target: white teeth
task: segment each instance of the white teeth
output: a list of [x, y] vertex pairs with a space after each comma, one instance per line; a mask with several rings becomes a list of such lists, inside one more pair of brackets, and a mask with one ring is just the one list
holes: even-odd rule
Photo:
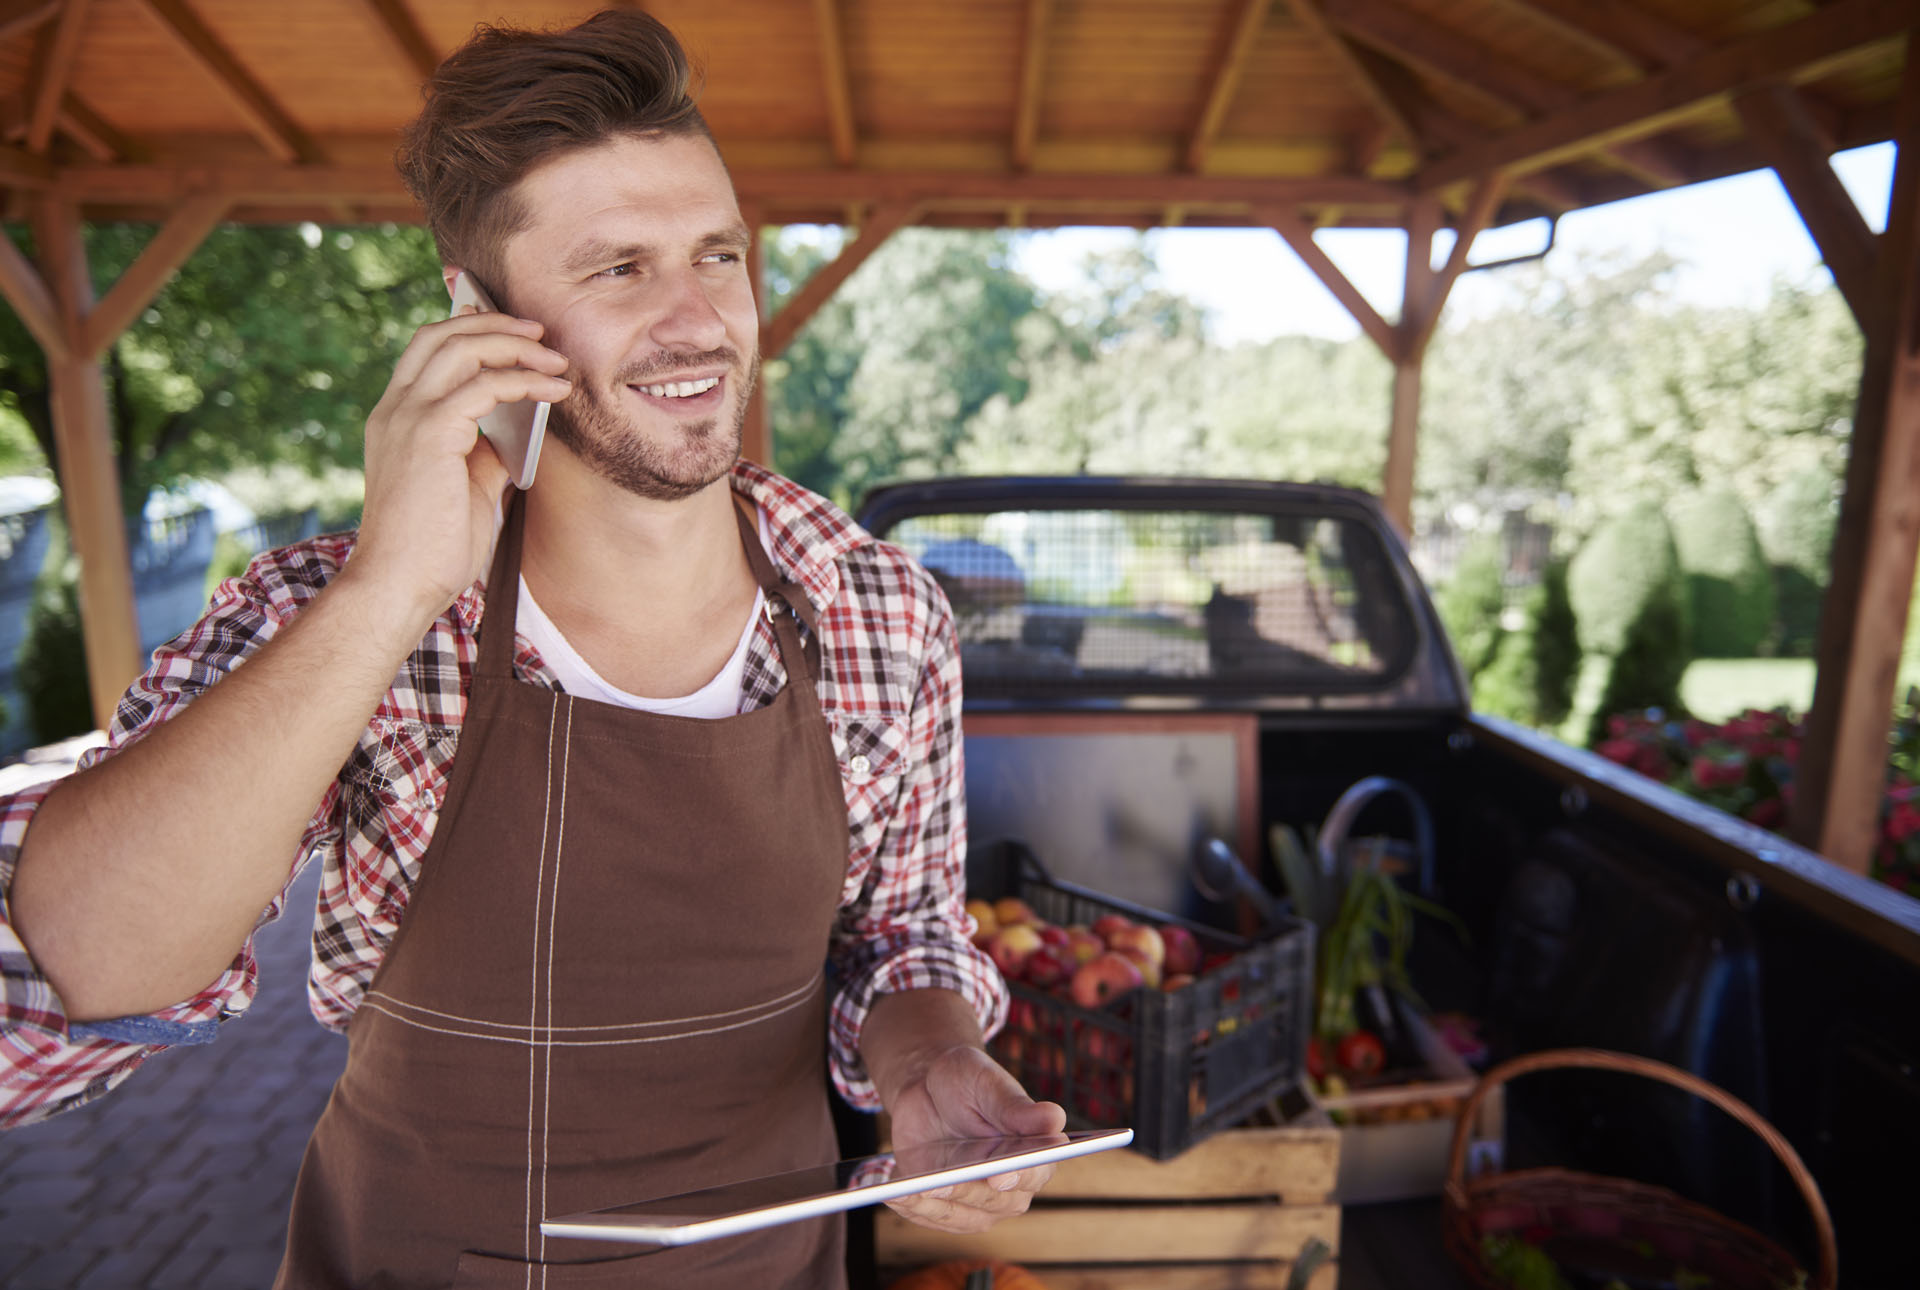
[[719, 381], [719, 377], [710, 377], [697, 380], [666, 383], [639, 387], [642, 393], [653, 397], [672, 398], [683, 398], [701, 394], [715, 387]]

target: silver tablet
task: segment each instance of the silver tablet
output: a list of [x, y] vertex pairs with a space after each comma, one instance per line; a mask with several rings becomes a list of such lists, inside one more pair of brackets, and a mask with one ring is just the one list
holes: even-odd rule
[[1134, 1134], [1127, 1128], [1031, 1136], [952, 1140], [543, 1221], [543, 1235], [658, 1245], [685, 1245], [849, 1210], [943, 1187], [1128, 1145]]

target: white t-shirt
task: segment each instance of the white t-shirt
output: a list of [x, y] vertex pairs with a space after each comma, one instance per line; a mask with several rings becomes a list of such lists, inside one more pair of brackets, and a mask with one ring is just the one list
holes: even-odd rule
[[[567, 694], [652, 713], [712, 719], [738, 715], [747, 654], [755, 625], [765, 606], [765, 592], [757, 588], [753, 606], [734, 650], [719, 672], [696, 692], [680, 697], [663, 699], [640, 696], [614, 686], [599, 675], [567, 641], [532, 596], [523, 577], [519, 581], [518, 629], [532, 644], [557, 677]], [[769, 543], [765, 513], [759, 513], [757, 527], [763, 548]]]

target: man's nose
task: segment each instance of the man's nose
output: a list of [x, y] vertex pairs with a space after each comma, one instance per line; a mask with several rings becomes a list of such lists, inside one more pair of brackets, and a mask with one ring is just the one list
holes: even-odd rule
[[690, 271], [673, 276], [664, 310], [651, 329], [652, 337], [657, 343], [670, 348], [706, 351], [720, 348], [726, 343], [726, 323], [710, 293], [710, 285], [696, 273]]

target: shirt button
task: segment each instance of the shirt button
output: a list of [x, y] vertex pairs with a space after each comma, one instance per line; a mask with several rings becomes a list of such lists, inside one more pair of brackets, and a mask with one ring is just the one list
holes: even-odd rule
[[855, 773], [864, 774], [870, 770], [870, 761], [866, 756], [857, 754], [849, 760], [849, 766]]

